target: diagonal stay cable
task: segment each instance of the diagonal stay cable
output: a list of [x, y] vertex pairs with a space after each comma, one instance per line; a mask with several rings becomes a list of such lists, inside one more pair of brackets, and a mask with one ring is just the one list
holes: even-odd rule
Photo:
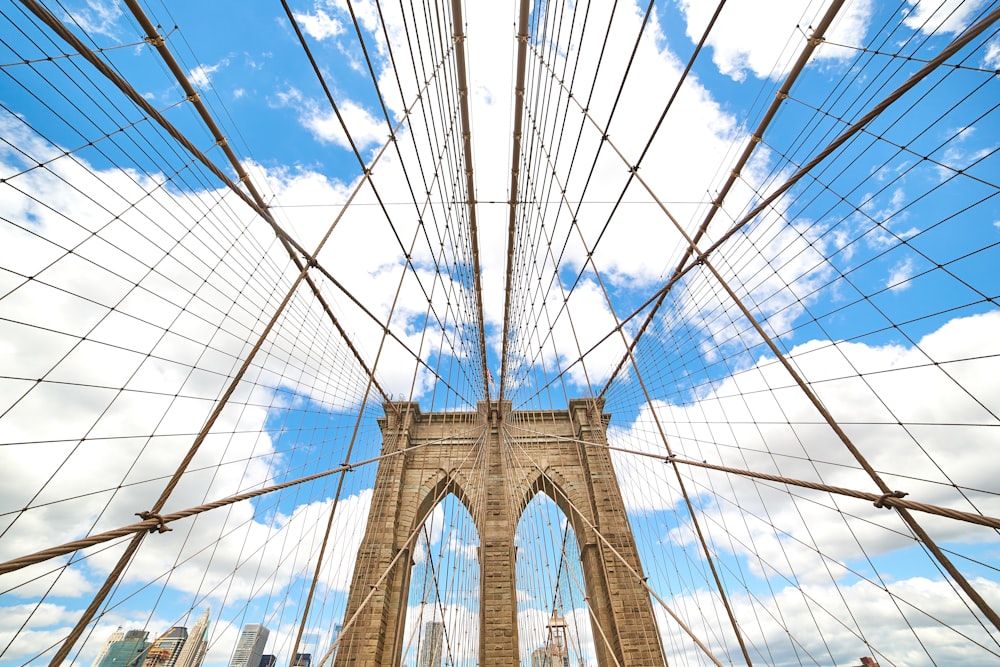
[[[415, 268], [390, 214], [387, 209], [385, 201], [371, 178], [373, 165], [366, 164], [349, 130], [322, 71], [287, 1], [281, 0], [282, 5], [296, 35], [300, 45], [311, 66], [338, 121], [339, 125], [347, 138], [354, 156], [366, 176], [361, 182], [368, 182], [383, 214], [387, 220], [400, 249], [406, 258], [406, 266], [414, 268], [413, 274], [424, 298], [429, 298], [424, 284]], [[397, 134], [409, 116], [409, 111], [413, 109], [430, 83], [429, 78], [417, 98], [400, 120], [391, 130], [389, 142], [385, 145], [396, 144]], [[431, 309], [443, 331], [444, 327], [436, 310]]]
[[[277, 224], [262, 202], [254, 199], [241, 190], [225, 174], [154, 108], [126, 81], [101, 60], [56, 18], [35, 0], [22, 0], [23, 4], [65, 41], [78, 50], [82, 56], [110, 80], [130, 99], [161, 125], [174, 139], [195, 156], [249, 206], [269, 223], [299, 269], [299, 275], [232, 380], [230, 386], [222, 396], [164, 490], [149, 512], [156, 515], [166, 502], [248, 369], [253, 359], [303, 280], [308, 282], [317, 298], [366, 372], [372, 375], [337, 320], [308, 273], [309, 268], [318, 265], [315, 257], [323, 247], [346, 210], [346, 205], [332, 223], [313, 254], [309, 254]], [[58, 667], [65, 659], [89, 622], [120, 576], [142, 541], [143, 533], [137, 533], [51, 662], [49, 667]], [[365, 168], [365, 177], [360, 180], [348, 201], [348, 206], [370, 176], [371, 168]], [[373, 165], [381, 157], [393, 139], [389, 139], [373, 160]], [[308, 261], [304, 263], [296, 252], [297, 249]], [[381, 393], [386, 397], [380, 386], [376, 383]], [[407, 114], [399, 122], [405, 122]], [[407, 112], [415, 106], [415, 101]]]
[[[293, 261], [301, 271], [306, 271], [306, 267], [318, 266], [319, 247], [311, 256], [279, 226], [246, 171], [185, 74], [155, 27], [135, 0], [124, 0], [145, 32], [149, 43], [154, 46], [196, 109], [239, 177], [239, 182], [244, 184], [253, 199], [254, 209], [273, 229]], [[368, 374], [373, 376], [366, 363], [333, 313], [312, 277], [306, 273], [305, 280], [356, 358]], [[360, 190], [356, 188], [345, 206], [331, 224], [319, 246], [323, 246], [347, 210], [354, 196]], [[376, 380], [375, 385], [384, 398], [388, 397]], [[295, 250], [305, 256], [300, 259]]]
[[[835, 0], [830, 5], [808, 40], [761, 120], [753, 132], [742, 153], [730, 171], [730, 175], [719, 192], [713, 199], [709, 210], [693, 238], [695, 244], [701, 239], [731, 190], [738, 180], [743, 169], [747, 164], [768, 127], [816, 49], [824, 41], [826, 31], [834, 20], [843, 4], [843, 0]], [[604, 396], [628, 360], [629, 355], [635, 348], [668, 294], [663, 291], [629, 344], [628, 351], [621, 359], [598, 395]], [[692, 253], [692, 247], [687, 247], [673, 274], [681, 272]], [[669, 108], [669, 101], [659, 122], [661, 122]], [[708, 35], [707, 31], [699, 44], [699, 49]], [[631, 172], [627, 183], [631, 183], [633, 171]], [[645, 154], [645, 149], [637, 163], [638, 165]], [[689, 62], [686, 73], [693, 63]], [[691, 60], [697, 55], [697, 50]], [[652, 141], [652, 136], [646, 150]]]
[[599, 527], [589, 520], [586, 515], [560, 488], [545, 469], [532, 457], [530, 453], [522, 448], [522, 454], [539, 472], [557, 493], [563, 497], [563, 501], [569, 506], [584, 526], [591, 530], [594, 534], [637, 582], [641, 586], [649, 593], [701, 650], [709, 660], [719, 667], [723, 664], [715, 657], [710, 648], [705, 645], [651, 586], [641, 574], [635, 570], [625, 557], [610, 543]]
[[[166, 525], [175, 521], [200, 514], [207, 511], [264, 495], [341, 473], [353, 471], [357, 468], [411, 452], [416, 449], [445, 442], [447, 438], [412, 445], [408, 449], [391, 452], [278, 484], [230, 496], [190, 508], [166, 514], [150, 513], [145, 512], [136, 515], [142, 517], [141, 521], [93, 535], [0, 563], [0, 574], [5, 574], [35, 564], [132, 534], [141, 534], [149, 532], [167, 532]], [[448, 436], [451, 438], [475, 432], [479, 427]]]
[[[885, 110], [939, 67], [944, 65], [948, 59], [984, 32], [1000, 18], [1000, 8], [997, 8], [956, 38], [937, 55], [837, 137], [773, 191], [763, 199], [748, 213], [741, 218], [713, 243], [702, 251], [689, 247], [686, 258], [690, 260], [692, 250], [699, 255], [684, 267], [679, 267], [663, 287], [655, 293], [633, 312], [629, 320], [654, 302], [656, 306], [648, 316], [642, 330], [652, 320], [659, 305], [677, 282], [706, 257], [711, 254], [811, 171], [855, 135], [859, 133]], [[712, 214], [721, 204], [721, 200], [717, 197], [712, 206]], [[607, 390], [607, 385], [602, 392]]]
[[[904, 499], [907, 493], [900, 491], [894, 491], [889, 494], [879, 494], [765, 473], [714, 464], [682, 457], [678, 454], [664, 456], [658, 453], [607, 445], [609, 450], [657, 460], [676, 465], [686, 465], [746, 477], [775, 482], [873, 502], [878, 507], [892, 508], [899, 507], [923, 512], [987, 527], [1000, 529], [1000, 517], [996, 517], [957, 510], [948, 507]], [[578, 439], [556, 436], [521, 426], [509, 425], [510, 428], [534, 435], [547, 437], [557, 441], [566, 441], [593, 447], [606, 447]]]
[[[950, 43], [927, 65], [922, 68], [832, 142], [729, 230], [705, 251], [700, 250], [690, 235], [663, 204], [645, 180], [636, 173], [635, 177], [654, 199], [697, 257], [681, 272], [675, 274], [661, 291], [668, 291], [690, 268], [704, 266], [783, 367], [830, 428], [883, 494], [893, 493], [882, 477], [873, 467], [802, 376], [727, 281], [708, 258], [708, 254], [716, 249], [817, 165], [856, 134], [867, 124], [950, 57], [985, 31], [1000, 18], [1000, 8], [997, 8]], [[926, 531], [905, 508], [899, 507], [897, 513], [932, 555], [991, 623], [1000, 631], [1000, 616], [955, 566]], [[626, 156], [608, 139], [609, 147], [627, 164]], [[581, 110], [593, 125], [600, 127], [585, 108]]]

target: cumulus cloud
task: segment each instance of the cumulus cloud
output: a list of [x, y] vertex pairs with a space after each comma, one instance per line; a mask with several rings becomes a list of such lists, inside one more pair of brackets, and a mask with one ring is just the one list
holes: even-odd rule
[[983, 57], [983, 62], [984, 66], [996, 69], [1000, 69], [1000, 40], [994, 39], [989, 44], [986, 52]]
[[211, 84], [211, 75], [221, 70], [229, 65], [229, 58], [225, 58], [220, 61], [211, 65], [200, 64], [189, 71], [187, 76], [192, 85], [198, 88], [207, 89]]
[[[5, 187], [0, 205], [3, 217], [20, 223], [0, 226], [0, 261], [7, 268], [0, 353], [7, 374], [0, 421], [0, 467], [19, 480], [0, 489], [1, 516], [0, 558], [4, 560], [135, 521], [135, 513], [148, 508], [182, 458], [269, 315], [289, 285], [287, 257], [265, 228], [239, 230], [254, 218], [245, 211], [226, 221], [212, 216], [222, 192], [162, 188], [163, 175], [92, 166], [81, 158], [56, 159], [62, 151], [35, 138], [15, 117], [3, 120], [8, 146], [0, 155], [0, 170], [20, 188]], [[297, 343], [303, 320], [323, 321], [310, 297], [299, 293], [267, 343], [215, 423], [165, 509], [171, 511], [267, 484], [289, 475], [298, 445], [278, 442], [292, 406], [313, 414], [360, 410], [365, 379], [337, 336], [310, 350]], [[149, 538], [124, 576], [122, 586], [168, 585], [172, 591], [237, 607], [272, 586], [280, 590], [310, 572], [331, 501], [292, 493], [222, 509], [174, 525], [173, 531]], [[0, 584], [12, 599], [37, 599], [46, 594], [62, 601], [91, 593], [121, 552], [121, 543], [77, 553], [75, 565], [63, 569], [66, 559], [46, 562], [2, 577]], [[371, 492], [362, 489], [342, 497], [324, 589], [341, 593], [346, 591]], [[302, 170], [268, 170], [250, 164], [274, 200], [344, 201], [346, 186]], [[25, 653], [45, 648], [66, 633], [79, 612], [53, 608], [15, 605], [8, 616], [26, 627], [17, 636]], [[388, 271], [394, 251], [382, 266], [363, 263], [346, 248], [331, 246], [331, 257], [346, 256], [364, 272], [384, 273], [385, 293], [365, 300], [386, 318], [399, 278]], [[390, 389], [410, 392], [416, 362], [395, 346], [384, 353]], [[314, 243], [330, 221], [326, 210], [294, 219], [303, 239]], [[419, 350], [420, 333], [409, 319], [419, 306], [392, 320], [401, 337]], [[339, 312], [347, 330], [352, 333], [381, 329], [359, 314]], [[309, 465], [337, 466], [340, 441]], [[370, 446], [373, 422], [365, 422], [356, 456]], [[369, 273], [346, 279], [362, 293], [372, 287]], [[256, 260], [217, 268], [228, 252]], [[32, 169], [25, 156], [54, 160], [46, 169]], [[336, 377], [318, 373], [314, 365], [340, 369]], [[27, 193], [45, 192], [45, 206]], [[237, 229], [225, 243], [227, 224]], [[373, 236], [357, 226], [353, 234]]]
[[[311, 132], [315, 138], [323, 142], [332, 143], [346, 149], [350, 149], [351, 143], [333, 110], [313, 99], [305, 97], [298, 89], [291, 88], [277, 94], [278, 103], [283, 106], [289, 106], [297, 109], [299, 123]], [[380, 146], [389, 140], [389, 130], [385, 123], [359, 104], [351, 100], [338, 100], [338, 106], [351, 137], [358, 150], [365, 150], [374, 146]]]
[[[881, 664], [902, 664], [924, 667], [936, 664], [990, 665], [996, 660], [995, 645], [985, 629], [969, 616], [964, 605], [947, 582], [919, 577], [909, 577], [885, 583], [885, 589], [862, 582], [844, 586], [816, 585], [780, 588], [768, 600], [743, 594], [730, 594], [730, 600], [753, 659], [773, 665], [796, 665], [804, 661], [835, 665], [857, 665], [861, 656], [873, 657]], [[669, 598], [670, 604], [719, 657], [729, 656], [735, 661], [742, 659], [717, 595], [704, 591]], [[700, 664], [702, 656], [683, 631], [658, 607], [658, 623], [672, 661]], [[974, 583], [987, 599], [1000, 602], [1000, 586], [994, 581], [979, 579]], [[886, 591], [895, 599], [895, 604], [886, 599]], [[707, 619], [720, 619], [717, 626]]]
[[[815, 24], [825, 11], [826, 3], [810, 3], [806, 6], [792, 0], [785, 0], [779, 3], [770, 3], [766, 8], [755, 4], [741, 3], [725, 7], [715, 25], [707, 42], [712, 48], [712, 58], [721, 73], [737, 81], [744, 81], [748, 72], [759, 78], [781, 79], [789, 70], [810, 33], [807, 27]], [[854, 51], [846, 47], [859, 47], [865, 36], [872, 11], [871, 0], [856, 0], [845, 4], [826, 36], [827, 44], [818, 49], [814, 55], [815, 60], [834, 60], [849, 57]], [[696, 43], [700, 39], [715, 9], [714, 5], [687, 0], [683, 0], [680, 5], [686, 21], [687, 36]]]
[[317, 9], [315, 13], [310, 14], [304, 13], [295, 13], [294, 17], [302, 25], [304, 33], [317, 40], [322, 40], [338, 36], [344, 32], [344, 27], [341, 22], [331, 16], [322, 9]]
[[887, 288], [894, 292], [901, 292], [909, 288], [911, 284], [910, 281], [914, 273], [915, 268], [912, 258], [907, 258], [893, 266], [886, 283]]
[[115, 39], [119, 38], [119, 28], [118, 23], [122, 16], [122, 11], [119, 3], [106, 0], [86, 0], [85, 6], [78, 5], [66, 13], [65, 21], [76, 25], [88, 33]]
[[[891, 487], [904, 489], [924, 502], [995, 515], [1000, 511], [996, 499], [975, 490], [989, 488], [991, 473], [978, 464], [992, 450], [988, 428], [982, 428], [1000, 408], [992, 397], [1000, 396], [996, 376], [1000, 315], [991, 313], [952, 320], [912, 346], [813, 341], [794, 347], [788, 356], [877, 471], [898, 470], [898, 461], [907, 460], [905, 473], [882, 473]], [[912, 545], [893, 515], [863, 502], [834, 498], [819, 492], [793, 488], [794, 498], [781, 486], [684, 467], [680, 468], [715, 549], [747, 559], [749, 570], [759, 577], [787, 576], [805, 580], [847, 577], [860, 548], [872, 557]], [[654, 404], [674, 451], [685, 458], [851, 488], [875, 489], [780, 365], [763, 356], [752, 367], [724, 378], [690, 404]], [[659, 523], [655, 512], [683, 507], [671, 468], [651, 465], [648, 459], [622, 454], [614, 458], [629, 509], [649, 513], [648, 522]], [[649, 408], [643, 408], [633, 424], [609, 431], [609, 441], [616, 446], [663, 454]], [[923, 514], [918, 519], [938, 540], [971, 543], [996, 540], [988, 531]], [[964, 423], [962, 457], [951, 456], [950, 441], [941, 440], [937, 423]], [[669, 531], [669, 542], [694, 548], [694, 537], [686, 518]], [[974, 348], [983, 359], [968, 359]]]
[[908, 12], [904, 20], [905, 25], [926, 34], [931, 34], [940, 32], [957, 33], [965, 29], [977, 14], [984, 0], [907, 0]]

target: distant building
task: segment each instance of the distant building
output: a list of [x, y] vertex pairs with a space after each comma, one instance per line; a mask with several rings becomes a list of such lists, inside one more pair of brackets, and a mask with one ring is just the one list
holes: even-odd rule
[[109, 646], [106, 654], [102, 659], [98, 667], [138, 667], [144, 659], [147, 652], [151, 645], [147, 640], [148, 632], [141, 630], [130, 630], [125, 633], [122, 639], [114, 642]]
[[270, 654], [264, 654], [261, 658], [259, 663], [259, 667], [277, 667], [277, 656]]
[[124, 637], [124, 631], [120, 625], [116, 631], [109, 636], [104, 645], [93, 662], [91, 667], [99, 667], [99, 666], [103, 659], [107, 654], [110, 647], [113, 643], [122, 640]]
[[173, 667], [201, 667], [204, 660], [208, 645], [208, 631], [210, 620], [210, 609], [207, 608], [194, 624], [176, 659]]
[[311, 667], [312, 659], [312, 654], [308, 653], [297, 653], [295, 659], [292, 664], [292, 667]]
[[242, 631], [230, 662], [230, 667], [254, 667], [260, 664], [269, 634], [269, 630], [261, 624], [246, 624]]
[[533, 651], [531, 657], [531, 667], [556, 667], [558, 663], [554, 661], [547, 648], [543, 646]]
[[[317, 648], [315, 653], [320, 657], [316, 658], [321, 661], [330, 649], [338, 640], [343, 627], [341, 623], [334, 623], [332, 627], [332, 635], [328, 643], [324, 644], [320, 644]], [[316, 667], [331, 667], [337, 652], [335, 648], [325, 662], [320, 662]]]
[[531, 667], [569, 667], [569, 655], [566, 632], [566, 623], [563, 617], [559, 616], [554, 610], [547, 625], [548, 635], [545, 645], [537, 649], [532, 653], [531, 662]]
[[141, 667], [175, 667], [180, 654], [188, 636], [187, 628], [179, 626], [171, 628], [154, 642], [150, 648]]
[[419, 667], [441, 667], [442, 663], [442, 659], [444, 634], [444, 627], [442, 622], [438, 621], [430, 621], [424, 624], [423, 640], [420, 645], [418, 660]]

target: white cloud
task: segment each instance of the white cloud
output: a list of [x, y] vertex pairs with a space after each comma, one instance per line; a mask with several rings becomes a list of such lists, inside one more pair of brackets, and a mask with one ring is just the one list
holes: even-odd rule
[[975, 16], [979, 7], [983, 4], [983, 0], [907, 0], [907, 14], [903, 21], [906, 26], [927, 34], [942, 32], [958, 33], [965, 29]]
[[317, 9], [315, 13], [311, 14], [303, 13], [295, 13], [294, 17], [302, 26], [305, 33], [315, 39], [320, 41], [340, 35], [344, 32], [344, 27], [341, 22], [321, 9]]
[[[334, 111], [327, 105], [306, 97], [297, 89], [291, 88], [286, 91], [277, 93], [277, 98], [281, 106], [293, 107], [297, 110], [298, 120], [317, 140], [328, 143], [333, 143], [345, 149], [350, 149], [351, 144]], [[356, 102], [348, 99], [340, 99], [337, 103], [342, 117], [352, 140], [359, 151], [382, 145], [388, 141], [390, 132], [385, 123]]]
[[1000, 69], [1000, 40], [994, 39], [988, 44], [986, 52], [983, 57], [983, 65], [986, 67], [996, 69]]
[[[25, 664], [38, 655], [47, 652], [46, 658], [51, 658], [54, 653], [54, 647], [60, 645], [77, 619], [79, 612], [62, 604], [44, 602], [37, 604], [10, 604], [0, 607], [0, 646], [4, 646], [3, 655], [6, 664]], [[155, 614], [151, 619], [147, 609], [141, 612], [123, 613], [112, 611], [103, 615], [79, 646], [79, 654], [74, 654], [76, 665], [89, 666], [109, 636], [119, 626], [126, 629], [142, 628], [147, 625], [165, 630], [171, 624], [169, 620]], [[21, 624], [30, 615], [31, 619], [23, 630]], [[151, 638], [156, 633], [150, 632]]]
[[[752, 3], [735, 3], [724, 8], [707, 40], [712, 49], [712, 58], [721, 73], [737, 81], [743, 81], [748, 72], [759, 78], [780, 79], [787, 73], [809, 35], [802, 32], [802, 27], [814, 25], [825, 10], [827, 2], [812, 2], [807, 5], [793, 0], [769, 3], [766, 9]], [[848, 57], [855, 51], [835, 45], [850, 47], [860, 46], [865, 36], [872, 11], [872, 0], [854, 0], [842, 8], [826, 36], [826, 41], [834, 43], [821, 46], [814, 54], [814, 59], [839, 59]], [[689, 0], [682, 0], [680, 6], [685, 16], [687, 35], [694, 43], [700, 39], [715, 9], [715, 5]]]
[[[188, 593], [206, 595], [214, 601], [249, 599], [267, 589], [281, 590], [297, 576], [312, 576], [315, 555], [332, 505], [332, 499], [296, 506], [290, 516], [275, 516], [273, 522], [255, 514], [255, 507], [249, 503], [239, 504], [226, 514], [210, 513], [204, 514], [190, 530], [178, 523], [170, 533], [156, 536], [154, 548], [141, 549], [134, 559], [126, 579], [140, 583], [149, 579], [149, 573], [169, 572], [177, 560], [183, 563], [173, 570], [171, 588]], [[370, 489], [340, 499], [325, 560], [329, 565], [321, 575], [321, 581], [328, 589], [347, 593], [349, 588], [355, 560], [363, 535], [372, 493]]]
[[192, 85], [197, 88], [207, 89], [211, 84], [211, 75], [220, 70], [228, 66], [230, 61], [229, 58], [225, 58], [220, 61], [212, 65], [200, 64], [189, 71], [187, 76]]
[[906, 290], [911, 286], [910, 279], [913, 276], [915, 268], [913, 259], [908, 257], [904, 260], [893, 265], [886, 283], [886, 287], [893, 292], [901, 292]]
[[112, 0], [86, 0], [86, 7], [80, 6], [66, 12], [65, 22], [75, 24], [88, 33], [99, 35], [114, 39], [119, 38], [118, 21], [123, 16], [120, 4]]
[[[993, 451], [989, 429], [975, 425], [994, 423], [1000, 392], [1000, 314], [990, 313], [953, 320], [919, 340], [915, 347], [811, 340], [789, 351], [789, 358], [877, 471], [899, 471], [899, 461], [907, 461], [904, 473], [882, 472], [889, 486], [909, 492], [911, 499], [996, 516], [1000, 511], [996, 498], [971, 490], [990, 488], [995, 471], [979, 463]], [[912, 541], [896, 532], [899, 524], [893, 513], [877, 509], [867, 502], [833, 498], [820, 492], [794, 488], [795, 497], [779, 486], [687, 467], [680, 468], [703, 519], [702, 524], [716, 550], [746, 559], [749, 570], [759, 577], [791, 576], [805, 582], [850, 576], [844, 565], [865, 553], [872, 557], [912, 545]], [[780, 365], [763, 356], [751, 367], [717, 381], [712, 389], [687, 405], [656, 403], [656, 411], [674, 450], [681, 457], [845, 487], [874, 491], [873, 485]], [[623, 453], [614, 457], [628, 508], [648, 512], [678, 508], [681, 499], [671, 467]], [[611, 429], [608, 441], [617, 446], [666, 455], [647, 407], [628, 428]], [[921, 513], [919, 520], [938, 540], [971, 543], [997, 540], [990, 531]], [[669, 533], [670, 543], [696, 548], [685, 517]], [[645, 531], [662, 532], [657, 514], [647, 514]], [[945, 432], [934, 424], [968, 424], [942, 438]], [[952, 456], [953, 437], [962, 439], [962, 457]]]
[[[331, 10], [335, 10], [343, 17], [346, 22], [350, 22], [350, 12], [352, 8], [363, 30], [375, 33], [379, 27], [378, 8], [373, 0], [352, 0], [350, 9], [347, 0], [319, 0], [315, 3], [318, 7], [322, 6]], [[384, 13], [389, 7], [388, 2], [382, 8]]]
[[[557, 285], [551, 288], [544, 303], [538, 303], [535, 307], [539, 315], [538, 321], [530, 320], [522, 326], [532, 329], [528, 339], [521, 341], [522, 348], [511, 347], [509, 351], [512, 376], [528, 375], [527, 368], [544, 365], [553, 376], [558, 370], [568, 370], [568, 376], [574, 385], [583, 389], [597, 387], [608, 378], [615, 364], [625, 351], [621, 336], [614, 334], [588, 354], [589, 350], [616, 325], [600, 287], [591, 277], [582, 280], [564, 302], [564, 294]], [[527, 393], [538, 388], [526, 383], [518, 387], [518, 391]], [[572, 365], [582, 354], [586, 354], [583, 362]]]
[[[982, 646], [996, 648], [987, 631], [969, 615], [966, 607], [946, 581], [909, 577], [884, 584], [897, 602], [891, 601], [881, 587], [862, 582], [839, 586], [823, 585], [788, 586], [774, 591], [774, 596], [752, 598], [744, 593], [730, 593], [730, 600], [755, 664], [759, 661], [778, 666], [809, 663], [847, 666], [858, 665], [860, 656], [872, 656], [881, 664], [903, 664], [914, 667], [948, 664], [986, 666], [996, 663], [996, 655]], [[674, 596], [668, 602], [724, 662], [726, 655], [738, 662], [742, 657], [717, 595], [704, 591]], [[672, 664], [703, 664], [703, 655], [661, 608], [657, 607], [658, 621]], [[1000, 601], [1000, 586], [994, 581], [979, 579], [974, 584], [995, 607]]]

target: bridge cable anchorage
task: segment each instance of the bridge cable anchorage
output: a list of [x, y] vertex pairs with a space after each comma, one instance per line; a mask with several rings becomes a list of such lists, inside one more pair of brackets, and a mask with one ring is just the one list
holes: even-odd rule
[[161, 534], [173, 530], [165, 525], [164, 520], [160, 514], [145, 511], [135, 514], [138, 516], [144, 521], [155, 520], [157, 524], [152, 526], [148, 529], [149, 534], [156, 532]]

